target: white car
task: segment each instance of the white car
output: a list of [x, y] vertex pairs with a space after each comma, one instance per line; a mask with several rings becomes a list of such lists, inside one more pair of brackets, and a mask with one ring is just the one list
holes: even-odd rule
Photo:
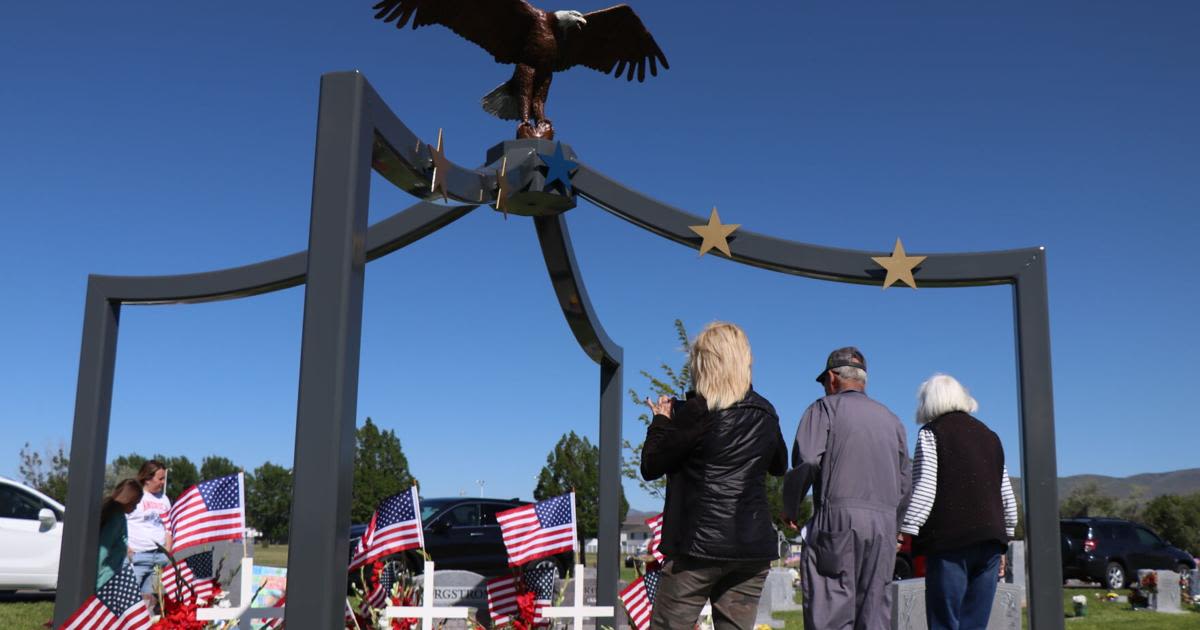
[[62, 504], [36, 490], [16, 481], [0, 477], [0, 590], [35, 589], [56, 589], [65, 508]]

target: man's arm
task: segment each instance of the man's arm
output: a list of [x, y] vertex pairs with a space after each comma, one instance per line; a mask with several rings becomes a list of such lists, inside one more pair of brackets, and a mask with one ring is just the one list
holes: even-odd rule
[[798, 428], [792, 450], [793, 467], [785, 476], [783, 489], [784, 517], [793, 521], [798, 516], [799, 506], [819, 476], [830, 429], [830, 420], [827, 408], [822, 401], [816, 401], [806, 410]]
[[913, 465], [908, 455], [907, 446], [907, 436], [903, 426], [898, 424], [897, 429], [899, 445], [899, 451], [898, 455], [899, 465], [901, 499], [897, 511], [897, 526], [899, 527], [911, 501], [912, 495], [912, 481]]

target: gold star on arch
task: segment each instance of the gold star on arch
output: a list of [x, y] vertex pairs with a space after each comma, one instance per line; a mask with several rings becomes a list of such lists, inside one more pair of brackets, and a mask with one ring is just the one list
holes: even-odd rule
[[706, 225], [688, 226], [691, 230], [703, 238], [700, 248], [700, 257], [715, 247], [728, 257], [732, 256], [727, 240], [732, 233], [739, 228], [741, 224], [721, 224], [717, 210], [714, 205], [710, 215], [709, 221]]
[[914, 268], [927, 258], [926, 256], [908, 256], [903, 247], [901, 240], [897, 238], [892, 254], [886, 257], [872, 257], [872, 260], [888, 271], [881, 288], [886, 289], [897, 282], [902, 281], [913, 289], [917, 288], [913, 274]]
[[497, 177], [497, 188], [494, 207], [504, 213], [505, 220], [507, 220], [507, 207], [502, 204], [511, 193], [511, 188], [506, 176], [507, 155], [502, 158], [502, 165]]
[[436, 192], [440, 190], [444, 201], [448, 201], [448, 196], [446, 184], [446, 177], [450, 168], [449, 160], [445, 156], [443, 144], [443, 130], [439, 128], [437, 144], [436, 148], [429, 146], [430, 155], [433, 163], [433, 172], [431, 180], [431, 192]]

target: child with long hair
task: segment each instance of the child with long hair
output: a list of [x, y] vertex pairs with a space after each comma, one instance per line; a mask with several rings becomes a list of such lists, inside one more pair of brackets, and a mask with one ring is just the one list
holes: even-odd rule
[[118, 573], [129, 558], [126, 515], [132, 512], [141, 500], [143, 493], [142, 485], [136, 479], [125, 479], [117, 484], [110, 495], [103, 500], [100, 519], [99, 552], [97, 568], [97, 589]]

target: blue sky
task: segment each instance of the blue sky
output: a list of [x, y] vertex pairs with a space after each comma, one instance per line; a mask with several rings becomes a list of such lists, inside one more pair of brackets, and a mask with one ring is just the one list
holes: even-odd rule
[[[1131, 474], [1196, 466], [1200, 435], [1187, 386], [1199, 378], [1195, 256], [1200, 200], [1200, 6], [1193, 2], [936, 3], [707, 2], [634, 4], [671, 61], [671, 69], [644, 84], [628, 84], [579, 67], [556, 77], [547, 107], [559, 134], [594, 169], [701, 216], [715, 204], [726, 222], [778, 237], [837, 247], [886, 251], [899, 236], [910, 253], [931, 254], [1044, 245], [1048, 251], [1059, 474]], [[86, 274], [164, 274], [214, 270], [299, 251], [307, 241], [318, 82], [321, 72], [360, 69], [406, 124], [429, 141], [444, 126], [448, 157], [470, 167], [515, 128], [480, 111], [477, 100], [512, 72], [442, 27], [400, 32], [371, 20], [370, 2], [267, 2], [193, 6], [138, 3], [10, 6], [0, 27], [4, 96], [0, 101], [0, 264], [5, 305], [0, 311], [0, 474], [15, 475], [21, 444], [46, 447], [70, 440]], [[597, 436], [597, 368], [579, 351], [556, 305], [529, 220], [480, 209], [441, 232], [368, 266], [358, 415], [395, 430], [427, 496], [474, 493], [529, 497], [546, 454], [566, 430]], [[583, 202], [567, 216], [588, 290], [609, 335], [625, 348], [627, 386], [645, 390], [637, 371], [680, 360], [670, 322], [680, 316], [694, 333], [714, 318], [743, 324], [755, 351], [755, 387], [776, 404], [788, 440], [805, 406], [821, 394], [812, 378], [832, 347], [857, 344], [871, 363], [870, 393], [894, 409], [910, 429], [917, 384], [937, 370], [957, 375], [982, 403], [979, 415], [1001, 435], [1014, 475], [1020, 463], [1010, 288], [917, 290], [842, 285], [754, 270], [662, 240]], [[303, 288], [243, 301], [123, 309], [109, 453], [222, 454], [251, 469], [266, 460], [291, 465]], [[413, 201], [374, 178], [371, 221], [387, 217]], [[635, 442], [642, 434], [636, 409], [626, 404], [624, 431]], [[633, 506], [653, 509], [655, 502], [627, 483]], [[566, 9], [595, 10], [607, 3], [582, 0]]]

